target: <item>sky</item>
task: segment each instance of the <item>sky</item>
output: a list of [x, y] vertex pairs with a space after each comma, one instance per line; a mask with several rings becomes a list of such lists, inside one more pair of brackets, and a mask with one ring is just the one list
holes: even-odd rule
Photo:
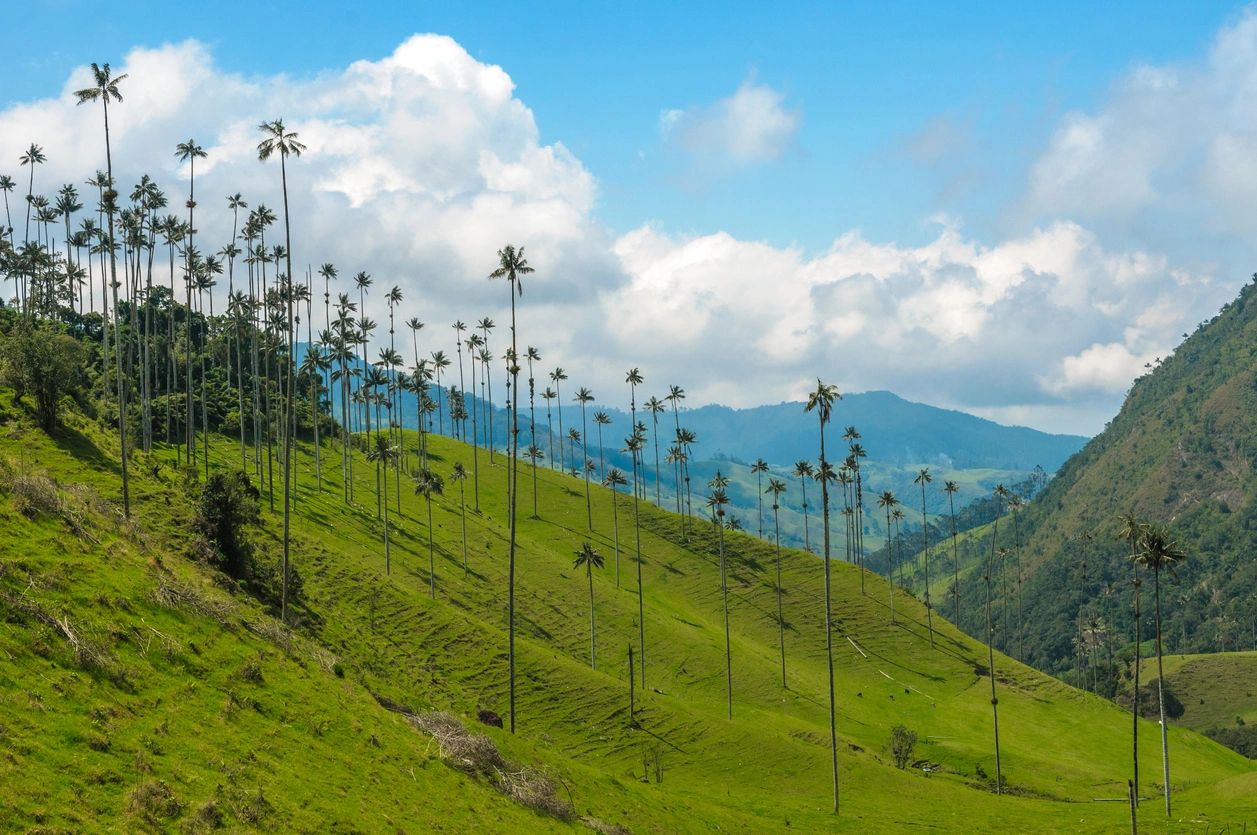
[[189, 10], [142, 2], [110, 5], [36, 1], [10, 22], [0, 106], [0, 173], [15, 177], [20, 205], [30, 171], [17, 158], [34, 141], [49, 157], [36, 171], [36, 194], [84, 181], [105, 161], [99, 111], [72, 103], [92, 60], [130, 74], [111, 119], [115, 173], [126, 188], [149, 172], [181, 208], [190, 172], [174, 158], [174, 144], [194, 137], [210, 154], [197, 168], [198, 243], [211, 251], [232, 240], [228, 193], [280, 209], [278, 170], [256, 160], [257, 123], [282, 116], [310, 149], [289, 169], [294, 258], [303, 265], [335, 264], [342, 275], [332, 293], [353, 291], [349, 276], [366, 270], [375, 280], [365, 304], [379, 343], [387, 341], [386, 288], [402, 288], [399, 320], [423, 319], [420, 351], [453, 350], [452, 321], [495, 318], [497, 354], [508, 337], [509, 300], [502, 285], [485, 280], [503, 243], [524, 245], [534, 268], [520, 305], [520, 338], [609, 405], [626, 403], [625, 370], [640, 366], [650, 394], [685, 386], [689, 402], [744, 406], [800, 399], [819, 376], [847, 391], [889, 389], [905, 397], [1055, 432], [1096, 433], [1115, 414], [1131, 381], [1234, 295], [1253, 272], [1257, 142], [1257, 9], [1235, 3], [1079, 4], [832, 4], [216, 3]]

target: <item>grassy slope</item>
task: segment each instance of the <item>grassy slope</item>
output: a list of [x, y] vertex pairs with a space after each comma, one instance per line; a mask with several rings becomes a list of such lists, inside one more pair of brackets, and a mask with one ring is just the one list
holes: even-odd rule
[[[1184, 713], [1175, 723], [1199, 731], [1234, 725], [1237, 715], [1248, 724], [1257, 723], [1257, 651], [1187, 655], [1168, 655], [1163, 658], [1165, 676], [1169, 688], [1184, 706]], [[1156, 658], [1144, 661], [1143, 674], [1151, 686], [1157, 675]]]
[[[162, 452], [150, 467], [134, 467], [137, 508], [151, 551], [112, 537], [98, 547], [77, 540], [55, 521], [28, 522], [3, 506], [5, 582], [17, 589], [18, 562], [40, 576], [61, 571], [63, 582], [38, 592], [99, 632], [128, 670], [129, 687], [73, 669], [61, 648], [42, 658], [32, 648], [40, 628], [7, 622], [0, 637], [8, 672], [0, 673], [0, 721], [17, 754], [0, 764], [0, 778], [21, 800], [0, 813], [0, 826], [30, 827], [41, 813], [52, 826], [74, 828], [85, 816], [123, 819], [126, 794], [151, 769], [193, 807], [220, 792], [230, 817], [258, 789], [294, 829], [332, 819], [374, 832], [396, 826], [526, 828], [554, 826], [438, 764], [427, 741], [373, 703], [368, 688], [405, 703], [469, 714], [481, 706], [505, 714], [505, 461], [480, 466], [481, 514], [469, 513], [470, 573], [462, 573], [456, 485], [434, 503], [438, 600], [428, 599], [426, 512], [421, 499], [405, 488], [394, 538], [392, 577], [385, 578], [371, 474], [360, 459], [356, 465], [358, 509], [343, 509], [335, 453], [324, 447], [327, 493], [316, 493], [307, 452], [301, 458], [294, 561], [304, 577], [309, 604], [303, 628], [310, 642], [339, 656], [346, 678], [337, 678], [296, 651], [290, 658], [245, 630], [167, 611], [149, 603], [156, 556], [189, 583], [206, 583], [182, 558], [189, 510]], [[588, 587], [571, 568], [571, 554], [587, 534], [582, 483], [541, 470], [540, 521], [521, 513], [519, 567], [519, 735], [491, 732], [511, 758], [546, 765], [569, 786], [578, 809], [638, 831], [766, 831], [790, 824], [812, 830], [830, 828], [820, 563], [796, 551], [784, 558], [790, 690], [780, 688], [769, 547], [748, 537], [730, 537], [736, 719], [725, 720], [719, 584], [706, 526], [681, 548], [677, 517], [643, 509], [648, 692], [639, 696], [641, 731], [627, 728], [625, 650], [637, 633], [630, 504], [621, 496], [621, 589], [615, 587], [610, 495], [595, 487], [594, 537], [609, 565], [596, 579], [600, 669], [588, 668]], [[889, 626], [885, 582], [871, 576], [865, 598], [853, 567], [834, 564], [844, 824], [854, 830], [899, 830], [908, 822], [940, 830], [1111, 831], [1125, 819], [1121, 804], [1084, 802], [1123, 793], [1129, 746], [1127, 717], [1116, 708], [1005, 659], [998, 659], [1004, 770], [1017, 795], [999, 798], [975, 784], [975, 765], [994, 772], [986, 679], [974, 674], [986, 651], [938, 619], [938, 650], [930, 650], [919, 605], [901, 596], [900, 624]], [[1257, 820], [1257, 774], [1244, 759], [1188, 731], [1171, 733], [1182, 819]], [[111, 441], [84, 423], [76, 440], [58, 443], [12, 419], [1, 431], [0, 452], [37, 461], [63, 481], [90, 482], [107, 498], [117, 496]], [[883, 749], [890, 725], [899, 721], [922, 734], [917, 756], [941, 767], [932, 777], [888, 766]], [[147, 624], [175, 637], [184, 648], [170, 662], [139, 650]], [[436, 468], [444, 474], [471, 449], [438, 439]], [[114, 706], [102, 723], [111, 747], [102, 753], [82, 742], [97, 730], [92, 708]], [[660, 749], [665, 780], [641, 782], [643, 749]], [[264, 686], [249, 684], [238, 671], [261, 652]], [[277, 518], [268, 516], [261, 546], [276, 553]], [[224, 465], [239, 459], [235, 446], [220, 441], [213, 456]], [[1158, 774], [1159, 752], [1145, 744], [1142, 772]], [[260, 706], [227, 710], [228, 692]], [[522, 466], [523, 504], [531, 508], [531, 482]], [[1144, 822], [1161, 825], [1150, 806]]]

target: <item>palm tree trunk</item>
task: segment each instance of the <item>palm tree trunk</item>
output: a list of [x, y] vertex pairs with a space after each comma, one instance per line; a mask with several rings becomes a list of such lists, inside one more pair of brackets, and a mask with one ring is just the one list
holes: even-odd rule
[[430, 585], [430, 597], [435, 600], [436, 590], [435, 574], [434, 551], [434, 534], [432, 514], [432, 501], [430, 491], [426, 497], [427, 501], [428, 528], [429, 530], [429, 563]]
[[[1140, 627], [1141, 620], [1140, 595], [1140, 584], [1137, 566], [1132, 562], [1135, 608], [1134, 617], [1135, 639], [1135, 651], [1133, 683], [1132, 718], [1133, 783], [1135, 791], [1136, 804], [1138, 804], [1139, 769], [1138, 748], [1138, 730], [1141, 660], [1141, 643], [1142, 635]], [[1134, 541], [1132, 540], [1132, 556], [1135, 551]]]
[[[509, 616], [510, 716], [511, 733], [515, 733], [516, 715], [515, 682], [515, 608], [514, 603], [516, 556], [517, 516], [516, 508], [517, 488], [518, 432], [518, 408], [512, 408], [510, 480], [508, 501], [509, 505], [509, 558], [508, 575]], [[512, 350], [511, 371], [514, 384], [513, 390], [518, 397], [518, 354], [516, 350], [516, 322], [515, 281], [507, 284], [511, 299], [511, 336]]]
[[991, 613], [992, 599], [992, 572], [996, 551], [998, 528], [998, 513], [993, 528], [991, 557], [986, 574], [987, 596], [986, 607], [988, 658], [988, 670], [990, 679], [994, 734], [996, 765], [996, 783], [997, 795], [1002, 793], [1002, 779], [998, 722], [998, 700], [996, 694], [995, 670], [993, 656], [993, 625]]
[[634, 520], [636, 535], [636, 562], [639, 610], [639, 644], [641, 648], [640, 658], [641, 670], [641, 683], [644, 688], [646, 683], [645, 670], [646, 652], [644, 638], [644, 595], [642, 579], [642, 567], [639, 503], [637, 485], [639, 474], [637, 450], [630, 451], [633, 465], [634, 475], [633, 498]]
[[925, 604], [927, 611], [927, 624], [931, 648], [934, 648], [934, 635], [932, 627], [932, 610], [930, 598], [929, 542], [929, 536], [926, 506], [925, 481], [921, 483], [922, 501], [922, 529], [924, 542]]
[[957, 626], [961, 624], [960, 593], [958, 566], [958, 546], [954, 505], [954, 493], [949, 493], [949, 504], [950, 510], [953, 559], [953, 573], [954, 621]]
[[614, 483], [611, 486], [613, 497], [612, 501], [613, 509], [613, 527], [614, 537], [615, 559], [616, 588], [620, 589], [620, 551], [618, 533], [618, 492]]
[[721, 584], [725, 639], [726, 659], [727, 715], [729, 720], [733, 719], [732, 702], [731, 651], [728, 600], [727, 572], [724, 545], [724, 531], [723, 518], [717, 517]]
[[591, 669], [596, 669], [596, 639], [595, 620], [594, 597], [592, 578], [592, 566], [587, 564], [587, 572], [590, 604], [591, 644]]
[[[829, 516], [828, 481], [822, 477], [821, 482], [822, 495], [825, 611], [824, 620], [826, 635], [827, 667], [832, 770], [834, 795], [834, 815], [839, 813], [839, 782], [836, 729], [836, 703], [834, 681], [832, 618], [831, 597], [831, 550]], [[820, 420], [820, 472], [824, 473], [826, 466], [824, 430], [824, 420]]]
[[[117, 297], [116, 256], [113, 245], [114, 237], [114, 214], [112, 202], [107, 211], [110, 260], [110, 275], [113, 297], [115, 337], [115, 371], [117, 378], [117, 393], [119, 413], [119, 427], [122, 486], [124, 511], [124, 518], [130, 518], [128, 458], [126, 415], [126, 387], [122, 376], [119, 325], [117, 310], [118, 302]], [[110, 190], [114, 189], [112, 171], [110, 134], [108, 118], [108, 95], [102, 96], [104, 103], [104, 119], [107, 155], [107, 174]], [[34, 161], [31, 165], [32, 189], [33, 185]]]

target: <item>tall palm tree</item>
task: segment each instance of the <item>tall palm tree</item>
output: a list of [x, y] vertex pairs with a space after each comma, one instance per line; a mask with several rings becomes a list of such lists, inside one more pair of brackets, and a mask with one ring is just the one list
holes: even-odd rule
[[795, 462], [793, 473], [800, 481], [802, 500], [802, 507], [804, 518], [805, 550], [811, 553], [810, 542], [806, 481], [811, 478], [814, 472], [812, 464], [806, 460], [802, 459]]
[[[397, 448], [383, 435], [377, 431], [373, 445], [367, 453], [368, 460], [385, 466], [396, 458], [398, 453]], [[385, 548], [386, 568], [386, 575], [391, 574], [391, 558], [389, 532], [388, 501], [386, 497], [383, 504], [383, 539]], [[387, 491], [387, 478], [384, 478], [384, 490]]]
[[[307, 149], [299, 140], [297, 133], [286, 129], [282, 119], [276, 119], [258, 126], [264, 137], [257, 147], [259, 160], [264, 162], [278, 152], [281, 165], [281, 183], [284, 208], [286, 279], [289, 288], [293, 282], [292, 259], [291, 221], [286, 176], [286, 161], [289, 156], [298, 157]], [[294, 394], [294, 374], [289, 372], [287, 379], [284, 443], [284, 498], [282, 592], [281, 621], [286, 613], [290, 551], [291, 463], [295, 425]], [[287, 362], [291, 370], [294, 362], [293, 294], [289, 292], [287, 298], [288, 339], [287, 350]]]
[[934, 634], [932, 628], [932, 616], [930, 594], [929, 550], [930, 546], [927, 514], [926, 509], [926, 485], [932, 482], [933, 478], [928, 468], [922, 468], [914, 479], [914, 483], [920, 485], [922, 500], [922, 531], [924, 546], [923, 552], [924, 558], [925, 584], [925, 603], [927, 611], [927, 623], [931, 647], [934, 647]]
[[763, 539], [763, 498], [764, 492], [762, 482], [763, 474], [769, 471], [769, 465], [763, 458], [759, 458], [750, 468], [751, 473], [757, 476], [758, 529], [758, 534], [759, 538]]
[[993, 524], [990, 556], [987, 563], [984, 579], [986, 586], [986, 607], [988, 662], [988, 672], [990, 679], [996, 766], [996, 786], [997, 794], [1002, 794], [1002, 777], [998, 721], [998, 701], [996, 693], [996, 675], [994, 667], [993, 648], [992, 591], [994, 563], [997, 554], [998, 536], [998, 523], [1002, 513], [1002, 501], [1008, 492], [1004, 484], [998, 484], [994, 491], [994, 497], [996, 501], [996, 514]]
[[6, 213], [6, 228], [0, 231], [0, 240], [2, 240], [7, 236], [11, 245], [13, 242], [13, 230], [10, 210], [9, 195], [15, 189], [15, 182], [9, 175], [5, 174], [0, 175], [0, 193], [3, 193]]
[[552, 430], [552, 402], [557, 399], [558, 395], [553, 389], [547, 387], [543, 392], [541, 396], [546, 401], [547, 421], [547, 434], [549, 455], [552, 471], [556, 465], [556, 461], [554, 453], [554, 434]]
[[896, 623], [894, 604], [894, 541], [892, 525], [892, 512], [899, 503], [897, 498], [892, 491], [886, 490], [881, 493], [877, 500], [878, 506], [885, 509], [886, 517], [886, 549], [890, 582], [888, 582], [889, 594], [890, 619], [892, 624]]
[[635, 424], [632, 434], [626, 439], [624, 452], [630, 453], [633, 470], [633, 499], [636, 552], [637, 585], [639, 608], [638, 622], [642, 687], [645, 687], [645, 660], [646, 654], [644, 638], [644, 592], [642, 580], [642, 565], [639, 498], [638, 486], [640, 478], [639, 456], [644, 442], [643, 437]]
[[484, 317], [474, 326], [481, 330], [484, 348], [482, 352], [481, 381], [481, 407], [484, 412], [484, 422], [486, 443], [491, 463], [493, 460], [495, 443], [493, 429], [493, 404], [491, 382], [492, 378], [489, 362], [483, 361], [486, 354], [491, 362], [492, 355], [489, 349], [489, 334], [495, 327], [494, 321], [488, 317]]
[[[582, 425], [581, 438], [587, 439], [586, 406], [595, 399], [591, 391], [585, 387], [581, 387], [573, 399], [580, 404]], [[592, 516], [589, 471], [587, 467], [581, 467], [585, 472], [585, 489], [587, 509], [587, 522], [588, 530], [592, 532]], [[581, 458], [587, 458], [587, 441], [585, 439], [583, 448], [586, 452]]]
[[186, 411], [185, 424], [186, 444], [189, 461], [193, 460], [195, 453], [195, 430], [192, 385], [192, 370], [191, 353], [192, 347], [191, 286], [193, 281], [195, 256], [194, 241], [195, 230], [194, 219], [195, 198], [194, 200], [195, 159], [208, 157], [205, 151], [193, 138], [176, 145], [175, 157], [181, 162], [189, 162], [189, 197], [186, 204], [188, 215], [186, 238], [187, 242], [184, 249], [185, 261], [185, 290], [189, 308], [186, 327], [186, 378], [185, 405]]
[[598, 552], [594, 550], [590, 542], [584, 542], [576, 552], [573, 569], [586, 568], [590, 603], [591, 651], [591, 669], [596, 669], [596, 631], [592, 572], [594, 568], [602, 569], [604, 565], [604, 559]]
[[[117, 85], [126, 78], [126, 74], [114, 76], [108, 63], [101, 65], [91, 63], [93, 86], [76, 91], [77, 104], [101, 100], [103, 111], [107, 162], [106, 174], [108, 186], [101, 203], [108, 217], [108, 240], [110, 259], [110, 281], [112, 286], [115, 329], [115, 368], [119, 418], [120, 451], [124, 517], [129, 519], [129, 483], [126, 409], [127, 395], [121, 368], [121, 352], [117, 347], [120, 343], [118, 335], [116, 253], [114, 247], [114, 215], [117, 195], [112, 174], [112, 160], [108, 110], [110, 98], [119, 103], [123, 100]], [[42, 150], [33, 143], [21, 159], [21, 164], [30, 166], [30, 190], [33, 191], [34, 166], [45, 161]], [[29, 221], [30, 203], [28, 201], [27, 235], [29, 239]]]
[[772, 504], [771, 508], [773, 512], [775, 540], [776, 586], [777, 618], [779, 629], [779, 641], [781, 656], [782, 682], [783, 689], [787, 687], [786, 672], [786, 659], [784, 639], [784, 633], [782, 572], [779, 517], [780, 497], [787, 489], [787, 484], [783, 481], [770, 476], [769, 485], [766, 492], [772, 494]]
[[1161, 733], [1165, 811], [1168, 818], [1171, 813], [1171, 788], [1168, 747], [1168, 724], [1165, 710], [1162, 634], [1162, 621], [1160, 583], [1160, 575], [1163, 570], [1170, 570], [1187, 559], [1187, 553], [1174, 541], [1166, 528], [1149, 524], [1142, 532], [1139, 543], [1140, 549], [1136, 559], [1145, 569], [1152, 571], [1154, 579], [1156, 646], [1158, 673], [1157, 683]]
[[[563, 445], [564, 437], [562, 416], [561, 381], [566, 380], [568, 376], [562, 367], [558, 367], [548, 375], [555, 387], [555, 398], [558, 408], [558, 427], [559, 449], [558, 468], [560, 472], [566, 471], [566, 462]], [[552, 452], [552, 463], [554, 461]]]
[[1119, 527], [1118, 538], [1127, 540], [1130, 550], [1130, 559], [1132, 567], [1132, 586], [1134, 605], [1135, 654], [1133, 676], [1132, 721], [1132, 744], [1133, 784], [1136, 806], [1138, 803], [1139, 770], [1138, 751], [1139, 688], [1140, 678], [1142, 633], [1140, 627], [1141, 618], [1140, 599], [1141, 580], [1138, 571], [1139, 564], [1137, 549], [1146, 525], [1138, 519], [1132, 511], [1118, 515]]
[[620, 470], [613, 466], [608, 470], [602, 484], [612, 489], [613, 524], [615, 559], [616, 589], [620, 588], [620, 552], [618, 532], [618, 498], [617, 487], [626, 485], [627, 481], [624, 475]]
[[728, 596], [727, 569], [724, 549], [725, 507], [729, 502], [725, 489], [729, 481], [718, 470], [715, 476], [709, 483], [712, 488], [712, 492], [707, 501], [707, 505], [712, 511], [718, 534], [718, 548], [725, 637], [726, 663], [727, 706], [727, 717], [732, 721], [732, 698], [731, 653]]
[[539, 458], [540, 448], [537, 444], [536, 435], [536, 421], [535, 408], [536, 382], [534, 374], [534, 362], [540, 362], [541, 356], [537, 349], [532, 346], [527, 346], [525, 354], [528, 366], [528, 376], [530, 419], [530, 441], [528, 449], [529, 456], [533, 463], [532, 472], [533, 501], [534, 509], [533, 518], [538, 518], [537, 507], [537, 462]]
[[944, 492], [948, 495], [950, 513], [952, 550], [953, 576], [953, 586], [952, 590], [954, 603], [953, 614], [953, 620], [958, 626], [961, 622], [960, 601], [958, 546], [955, 510], [954, 505], [954, 496], [959, 490], [958, 484], [952, 480], [946, 480], [944, 484]]
[[464, 465], [460, 462], [456, 462], [449, 478], [458, 484], [461, 520], [462, 551], [465, 575], [469, 572], [468, 563], [466, 510], [464, 487], [467, 475]]
[[610, 425], [611, 420], [608, 414], [603, 410], [599, 410], [594, 413], [593, 419], [598, 429], [599, 473], [601, 478], [605, 478], [606, 472], [604, 454], [603, 427]]
[[[643, 384], [644, 379], [638, 368], [635, 367], [627, 371], [625, 381], [630, 387], [631, 426], [637, 427], [635, 391], [636, 386]], [[644, 479], [638, 479], [635, 474], [634, 487], [635, 492], [644, 496]]]
[[666, 410], [664, 402], [653, 396], [646, 401], [644, 407], [652, 414], [652, 435], [654, 443], [656, 468], [655, 473], [656, 505], [661, 507], [661, 480], [658, 425], [658, 415]]
[[[109, 158], [109, 143], [107, 121], [107, 105], [106, 88], [113, 87], [107, 91], [107, 96], [114, 96], [116, 101], [121, 101], [121, 97], [116, 88], [117, 82], [126, 77], [111, 78], [108, 64], [98, 67], [93, 63], [93, 79], [96, 85], [76, 92], [79, 104], [88, 101], [94, 101], [98, 98], [104, 98], [106, 113], [106, 132], [107, 162]], [[29, 242], [30, 217], [34, 202], [33, 181], [35, 165], [46, 163], [47, 158], [40, 146], [34, 143], [19, 157], [19, 165], [29, 167], [30, 171], [27, 197], [27, 212], [24, 242]], [[112, 187], [112, 174], [110, 165], [108, 187]]]
[[[831, 550], [829, 516], [828, 479], [821, 479], [822, 488], [825, 606], [825, 624], [828, 674], [829, 714], [834, 803], [834, 814], [839, 813], [839, 793], [836, 728], [836, 703], [834, 686], [830, 564]], [[821, 471], [825, 470], [827, 465], [824, 430], [831, 417], [834, 400], [842, 399], [835, 385], [823, 383], [818, 377], [816, 389], [809, 394], [805, 408], [806, 412], [816, 411], [818, 416], [820, 461]]]
[[422, 468], [416, 476], [416, 483], [415, 492], [424, 496], [427, 505], [429, 549], [429, 561], [430, 595], [433, 600], [436, 595], [436, 581], [434, 555], [434, 531], [432, 511], [432, 497], [443, 493], [444, 482], [439, 475], [427, 468]]
[[[508, 602], [509, 616], [509, 691], [510, 731], [515, 732], [515, 651], [514, 598], [517, 518], [518, 403], [511, 403], [512, 424], [510, 429], [509, 530]], [[527, 262], [522, 245], [518, 251], [510, 244], [498, 251], [498, 267], [490, 273], [490, 279], [506, 279], [511, 302], [511, 358], [510, 372], [514, 396], [518, 400], [518, 382], [516, 296], [522, 296], [522, 277], [535, 271]]]

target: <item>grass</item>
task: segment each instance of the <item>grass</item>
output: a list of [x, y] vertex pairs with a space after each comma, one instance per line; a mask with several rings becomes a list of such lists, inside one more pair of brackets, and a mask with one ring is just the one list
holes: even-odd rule
[[[19, 469], [91, 492], [94, 543], [53, 513], [27, 517], [11, 493], [0, 495], [0, 588], [67, 616], [109, 656], [106, 665], [86, 670], [52, 628], [32, 616], [8, 616], [0, 626], [0, 732], [6, 743], [0, 778], [13, 801], [0, 808], [0, 829], [76, 829], [105, 820], [118, 828], [250, 828], [305, 830], [545, 830], [581, 826], [537, 814], [440, 761], [437, 746], [374, 696], [421, 711], [448, 711], [472, 727], [481, 708], [506, 716], [506, 457], [479, 455], [480, 513], [472, 512], [473, 483], [466, 482], [469, 559], [463, 570], [457, 485], [433, 500], [437, 599], [429, 598], [427, 507], [403, 476], [400, 513], [391, 482], [392, 572], [386, 576], [373, 466], [355, 458], [355, 506], [343, 506], [338, 450], [323, 446], [324, 491], [317, 491], [309, 446], [299, 453], [293, 555], [306, 589], [291, 642], [259, 604], [232, 593], [187, 558], [191, 503], [170, 449], [138, 457], [133, 473], [134, 524], [118, 522], [115, 440], [88, 420], [72, 416], [70, 431], [50, 439], [2, 396], [0, 400], [0, 453]], [[593, 532], [587, 529], [583, 481], [539, 469], [539, 519], [532, 519], [531, 467], [521, 462], [517, 596], [519, 733], [483, 728], [508, 760], [550, 775], [580, 814], [639, 832], [828, 830], [875, 831], [1112, 831], [1127, 824], [1123, 804], [1091, 801], [1122, 796], [1129, 764], [1129, 716], [1115, 706], [998, 656], [1003, 767], [1011, 792], [998, 798], [978, 773], [995, 774], [984, 648], [936, 617], [937, 647], [930, 649], [921, 606], [903, 594], [890, 624], [885, 581], [870, 574], [863, 597], [856, 567], [833, 563], [842, 816], [831, 815], [821, 562], [797, 550], [783, 555], [789, 688], [781, 688], [771, 547], [744, 534], [729, 537], [735, 719], [725, 720], [723, 633], [713, 531], [697, 520], [685, 540], [680, 517], [641, 505], [647, 685], [637, 693], [637, 726], [628, 723], [627, 649], [638, 633], [631, 500], [619, 496], [620, 574], [617, 588], [610, 492], [594, 487]], [[1251, 762], [1184, 728], [1171, 729], [1178, 814], [1168, 825], [1150, 803], [1140, 815], [1146, 831], [1189, 831], [1202, 824], [1257, 822], [1257, 770]], [[588, 588], [571, 557], [587, 539], [607, 558], [595, 581], [599, 669], [589, 668]], [[914, 767], [895, 769], [886, 750], [891, 726], [902, 723], [920, 734]], [[154, 597], [162, 582], [176, 582], [226, 609], [168, 608]], [[433, 468], [446, 477], [457, 460], [472, 468], [471, 448], [447, 439], [432, 439]], [[254, 538], [267, 559], [280, 553], [278, 516], [268, 512]], [[238, 466], [238, 445], [216, 437], [210, 455], [215, 467]], [[1160, 751], [1144, 745], [1140, 771], [1158, 775]]]
[[[1163, 661], [1167, 687], [1183, 705], [1183, 715], [1173, 721], [1177, 724], [1199, 731], [1236, 725], [1237, 716], [1246, 724], [1257, 724], [1257, 651], [1204, 654], [1187, 654], [1165, 655]], [[1144, 660], [1142, 677], [1152, 686], [1157, 676], [1156, 656]]]

